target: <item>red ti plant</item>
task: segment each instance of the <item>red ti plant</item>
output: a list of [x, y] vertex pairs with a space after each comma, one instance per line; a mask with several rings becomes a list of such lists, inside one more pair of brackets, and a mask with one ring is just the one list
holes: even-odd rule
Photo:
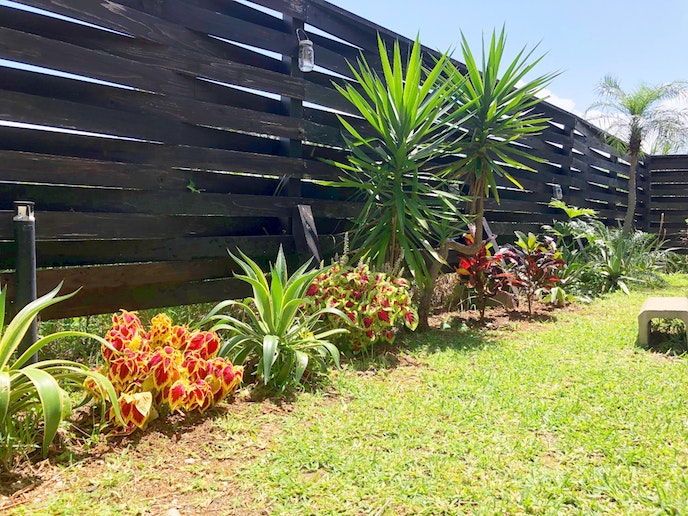
[[[480, 314], [480, 320], [483, 322], [487, 300], [499, 293], [504, 291], [505, 284], [501, 262], [501, 255], [490, 255], [489, 249], [492, 244], [484, 241], [474, 256], [467, 256], [461, 257], [455, 269], [461, 281], [475, 292], [477, 298], [476, 305]], [[471, 235], [464, 235], [464, 239], [470, 246]]]
[[527, 300], [528, 312], [532, 316], [532, 304], [535, 298], [548, 294], [561, 280], [557, 275], [557, 271], [564, 267], [565, 263], [553, 239], [545, 235], [543, 243], [532, 232], [527, 235], [520, 231], [516, 231], [517, 240], [514, 245], [506, 246], [499, 251], [506, 264], [505, 280], [520, 291]]
[[[101, 352], [106, 364], [97, 369], [112, 382], [118, 395], [121, 412], [127, 427], [119, 426], [111, 408], [109, 418], [118, 433], [129, 433], [137, 428], [144, 428], [148, 422], [156, 418], [160, 409], [172, 411], [193, 410], [205, 411], [235, 391], [243, 377], [243, 367], [234, 365], [225, 359], [217, 356], [220, 345], [219, 337], [213, 332], [201, 331], [190, 331], [186, 326], [172, 325], [171, 319], [164, 312], [152, 318], [150, 331], [146, 331], [136, 313], [122, 310], [120, 314], [113, 314], [113, 324], [105, 339], [112, 347], [101, 346]], [[87, 380], [85, 385], [97, 399], [105, 399], [93, 381]]]

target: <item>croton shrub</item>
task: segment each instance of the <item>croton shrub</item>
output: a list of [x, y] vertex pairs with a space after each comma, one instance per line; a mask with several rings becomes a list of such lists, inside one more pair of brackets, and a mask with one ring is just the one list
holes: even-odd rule
[[[355, 266], [349, 266], [344, 263], [335, 264], [316, 277], [306, 292], [314, 301], [317, 308], [326, 307], [339, 309], [348, 317], [355, 326], [349, 328], [349, 334], [337, 335], [334, 341], [339, 348], [346, 351], [361, 352], [368, 350], [377, 342], [393, 343], [400, 328], [404, 326], [412, 330], [417, 327], [418, 321], [417, 309], [413, 306], [409, 283], [406, 279], [381, 272], [372, 271], [368, 263], [361, 261]], [[323, 323], [333, 328], [341, 327], [343, 321], [331, 315], [324, 315]]]
[[[500, 293], [510, 296], [509, 286], [504, 277], [504, 272], [501, 254], [492, 255], [490, 251], [491, 243], [483, 242], [475, 256], [460, 256], [458, 264], [455, 268], [461, 282], [474, 292], [476, 299], [476, 306], [479, 312], [480, 321], [483, 321], [488, 300]], [[465, 234], [464, 239], [468, 244], [472, 243], [472, 236]]]
[[[118, 432], [129, 433], [137, 427], [142, 428], [162, 411], [204, 411], [213, 406], [235, 391], [243, 378], [243, 367], [234, 365], [226, 359], [216, 356], [221, 342], [215, 332], [201, 331], [190, 331], [187, 326], [173, 325], [169, 316], [163, 313], [156, 315], [151, 321], [150, 330], [146, 332], [136, 313], [122, 310], [119, 314], [114, 314], [112, 327], [105, 337], [114, 350], [101, 345], [101, 353], [106, 363], [97, 369], [111, 381], [118, 395], [121, 412], [126, 425], [123, 429], [115, 418], [111, 407], [107, 417]], [[86, 385], [97, 398], [103, 401], [103, 395], [93, 382], [88, 380]]]

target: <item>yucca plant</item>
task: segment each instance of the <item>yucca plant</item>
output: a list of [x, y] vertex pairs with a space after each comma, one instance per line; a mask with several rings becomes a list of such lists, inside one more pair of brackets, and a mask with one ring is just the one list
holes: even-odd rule
[[19, 355], [17, 351], [33, 320], [41, 310], [73, 296], [76, 292], [61, 296], [57, 295], [61, 285], [24, 307], [5, 328], [4, 323], [6, 288], [0, 292], [0, 433], [5, 441], [4, 463], [12, 458], [14, 446], [30, 446], [34, 443], [24, 442], [24, 437], [33, 434], [24, 426], [31, 425], [40, 418], [43, 422], [42, 452], [45, 457], [61, 423], [71, 414], [70, 395], [66, 388], [84, 391], [83, 382], [84, 378], [91, 378], [108, 397], [118, 417], [121, 418], [116, 393], [110, 381], [104, 376], [77, 362], [62, 360], [48, 360], [28, 364], [29, 358], [54, 340], [71, 337], [92, 338], [109, 347], [105, 340], [95, 335], [77, 331], [63, 331], [44, 336]]
[[482, 246], [483, 229], [484, 199], [491, 196], [499, 203], [497, 178], [504, 177], [519, 188], [523, 188], [510, 171], [519, 169], [535, 172], [529, 163], [542, 161], [531, 149], [513, 144], [524, 138], [539, 134], [547, 128], [548, 119], [536, 110], [542, 99], [541, 93], [558, 73], [550, 73], [530, 78], [532, 72], [544, 56], [534, 57], [536, 47], [528, 52], [524, 46], [510, 62], [505, 62], [506, 35], [504, 27], [500, 32], [493, 31], [489, 44], [483, 43], [481, 63], [477, 62], [465, 36], [462, 34], [461, 52], [467, 71], [465, 75], [456, 66], [450, 76], [458, 86], [458, 93], [455, 98], [458, 109], [467, 109], [465, 124], [468, 133], [461, 141], [460, 151], [453, 166], [455, 171], [452, 177], [465, 182], [468, 187], [471, 200], [469, 214], [475, 221], [475, 241], [470, 245], [452, 244], [451, 248], [465, 255], [474, 255]]
[[331, 186], [342, 186], [354, 190], [362, 203], [360, 215], [356, 218], [351, 239], [355, 259], [368, 257], [375, 268], [391, 267], [400, 260], [414, 278], [421, 292], [419, 312], [419, 327], [426, 328], [430, 299], [440, 263], [446, 260], [445, 242], [464, 233], [467, 223], [458, 206], [465, 199], [457, 194], [459, 188], [456, 183], [445, 181], [445, 168], [438, 166], [437, 160], [458, 149], [457, 142], [467, 106], [454, 104], [460, 82], [448, 80], [448, 71], [452, 69], [446, 54], [440, 56], [431, 68], [425, 67], [420, 43], [416, 39], [407, 56], [403, 57], [398, 40], [390, 50], [378, 36], [378, 49], [381, 66], [381, 72], [374, 69], [362, 54], [350, 68], [359, 88], [350, 83], [334, 86], [371, 127], [369, 133], [362, 133], [342, 117], [343, 137], [350, 151], [345, 162], [332, 163], [344, 172], [339, 182], [327, 182]]
[[[229, 332], [229, 337], [220, 348], [218, 355], [230, 358], [234, 364], [256, 363], [256, 375], [264, 385], [279, 392], [283, 392], [297, 387], [301, 382], [305, 372], [314, 370], [325, 371], [329, 360], [339, 367], [339, 350], [327, 339], [348, 330], [341, 328], [321, 330], [321, 316], [328, 314], [338, 315], [346, 326], [348, 319], [340, 310], [332, 308], [308, 310], [307, 291], [314, 278], [323, 270], [309, 270], [310, 261], [303, 265], [289, 277], [284, 252], [280, 246], [275, 264], [270, 266], [270, 272], [267, 276], [258, 265], [240, 250], [237, 255], [229, 254], [245, 273], [235, 276], [251, 285], [254, 295], [244, 300], [226, 300], [215, 306], [199, 325], [213, 324], [209, 331]], [[232, 313], [221, 313], [229, 308]]]

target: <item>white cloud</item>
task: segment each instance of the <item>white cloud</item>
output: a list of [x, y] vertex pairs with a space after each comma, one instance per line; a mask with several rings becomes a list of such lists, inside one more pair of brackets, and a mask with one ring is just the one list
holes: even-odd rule
[[575, 108], [576, 105], [574, 100], [561, 97], [557, 96], [549, 90], [547, 89], [541, 91], [537, 96], [544, 99], [549, 103], [567, 111], [574, 114], [581, 116], [581, 113], [577, 112]]

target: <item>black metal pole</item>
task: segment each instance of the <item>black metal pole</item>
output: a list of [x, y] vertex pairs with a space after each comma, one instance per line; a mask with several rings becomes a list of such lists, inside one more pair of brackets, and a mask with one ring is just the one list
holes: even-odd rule
[[[37, 298], [36, 275], [36, 256], [35, 233], [34, 203], [30, 201], [14, 201], [15, 214], [13, 219], [16, 248], [16, 278], [15, 315], [24, 307]], [[30, 346], [38, 340], [38, 323], [35, 317], [19, 348], [20, 354], [27, 350]], [[34, 354], [28, 363], [36, 363], [38, 355]]]

